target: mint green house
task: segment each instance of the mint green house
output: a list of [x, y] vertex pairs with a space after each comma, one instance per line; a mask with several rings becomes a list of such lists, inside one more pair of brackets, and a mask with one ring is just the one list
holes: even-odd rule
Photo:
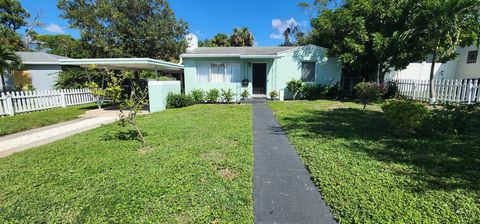
[[305, 82], [327, 84], [341, 81], [341, 64], [337, 58], [329, 58], [326, 54], [326, 49], [312, 45], [297, 47], [202, 47], [191, 50], [181, 56], [184, 66], [184, 82], [185, 92], [188, 93], [195, 89], [209, 90], [214, 88], [227, 90], [231, 88], [237, 95], [238, 101], [240, 93], [247, 89], [252, 97], [266, 97], [272, 90], [281, 93], [285, 92], [285, 98], [289, 98], [290, 94], [285, 90], [287, 81], [294, 79], [299, 79]]

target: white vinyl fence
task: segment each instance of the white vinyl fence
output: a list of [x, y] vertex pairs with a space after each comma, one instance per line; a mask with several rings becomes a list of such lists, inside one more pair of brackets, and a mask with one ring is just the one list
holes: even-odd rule
[[95, 98], [89, 89], [63, 89], [61, 90], [35, 91], [1, 93], [0, 98], [0, 116], [8, 115], [12, 116], [16, 114], [21, 113], [43, 110], [54, 108], [71, 106], [95, 102]]
[[[440, 102], [468, 103], [468, 104], [480, 102], [480, 88], [478, 80], [449, 80], [446, 79], [442, 80], [433, 80], [436, 100]], [[400, 94], [404, 96], [412, 99], [425, 101], [429, 101], [429, 93], [430, 85], [429, 80], [395, 80]]]

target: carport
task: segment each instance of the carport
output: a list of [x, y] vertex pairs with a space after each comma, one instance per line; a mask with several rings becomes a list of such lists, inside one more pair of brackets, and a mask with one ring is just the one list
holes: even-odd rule
[[[89, 59], [63, 59], [59, 60], [62, 66], [78, 66], [86, 69], [93, 65], [100, 68], [115, 70], [127, 70], [134, 71], [138, 78], [139, 71], [145, 70], [154, 71], [158, 78], [162, 74], [177, 74], [179, 81], [168, 81], [148, 80], [150, 112], [159, 111], [165, 109], [165, 105], [166, 95], [170, 92], [176, 92], [180, 93], [184, 88], [184, 82], [183, 73], [184, 67], [183, 65], [150, 58], [93, 58]], [[102, 82], [102, 88], [103, 86], [103, 80]]]

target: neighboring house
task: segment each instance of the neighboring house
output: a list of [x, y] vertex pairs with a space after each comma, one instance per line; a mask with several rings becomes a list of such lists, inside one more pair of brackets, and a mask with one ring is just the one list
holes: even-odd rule
[[11, 72], [11, 73], [6, 75], [6, 81], [8, 89], [14, 89], [23, 87], [30, 86], [37, 90], [50, 90], [54, 88], [54, 85], [60, 71], [63, 71], [59, 61], [61, 59], [69, 59], [69, 58], [61, 56], [46, 53], [42, 52], [15, 52], [21, 58], [23, 67], [22, 71]]
[[[330, 58], [326, 56], [326, 49], [312, 45], [300, 47], [200, 47], [181, 55], [182, 60], [185, 67], [184, 70], [185, 92], [188, 93], [194, 89], [198, 89], [209, 90], [214, 88], [227, 90], [231, 89], [238, 95], [246, 88], [250, 95], [264, 97], [274, 90], [278, 92], [285, 90], [287, 82], [293, 79], [299, 79], [305, 82], [328, 84], [328, 83], [339, 82], [341, 78], [341, 63], [335, 58]], [[287, 98], [291, 95], [286, 93]]]
[[[479, 49], [475, 45], [463, 48], [459, 48], [455, 51], [458, 55], [455, 59], [445, 63], [435, 63], [434, 79], [480, 79], [480, 60]], [[429, 80], [431, 66], [431, 62], [423, 62], [421, 63], [411, 63], [406, 69], [398, 71], [394, 71], [387, 74], [385, 80], [404, 79]]]

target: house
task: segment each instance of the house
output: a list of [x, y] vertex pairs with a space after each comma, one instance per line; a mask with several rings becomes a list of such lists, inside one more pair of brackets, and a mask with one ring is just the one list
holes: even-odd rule
[[[188, 93], [194, 89], [210, 90], [214, 88], [227, 90], [232, 89], [239, 96], [245, 89], [255, 97], [265, 97], [272, 91], [280, 92], [285, 90], [287, 82], [293, 79], [299, 79], [305, 82], [327, 84], [341, 81], [341, 64], [337, 58], [331, 58], [326, 56], [326, 49], [312, 45], [307, 46], [289, 47], [201, 47], [193, 49], [180, 56], [184, 65], [184, 72], [185, 92]], [[288, 98], [291, 96], [287, 91], [285, 97]]]
[[69, 59], [69, 58], [43, 52], [16, 52], [17, 56], [21, 58], [23, 67], [23, 71], [15, 71], [11, 72], [5, 76], [6, 80], [6, 84], [8, 89], [15, 89], [30, 86], [37, 90], [49, 90], [53, 89], [56, 80], [58, 76], [58, 73], [62, 71], [62, 68], [60, 64], [60, 59]]
[[[442, 80], [443, 79], [480, 79], [480, 63], [479, 48], [476, 46], [469, 46], [462, 48], [458, 48], [456, 52], [458, 56], [453, 60], [446, 63], [435, 63], [434, 79]], [[418, 63], [411, 63], [406, 69], [398, 71], [393, 71], [387, 74], [385, 78], [387, 80], [406, 79], [425, 80], [429, 80], [431, 66], [431, 62], [420, 62]]]

